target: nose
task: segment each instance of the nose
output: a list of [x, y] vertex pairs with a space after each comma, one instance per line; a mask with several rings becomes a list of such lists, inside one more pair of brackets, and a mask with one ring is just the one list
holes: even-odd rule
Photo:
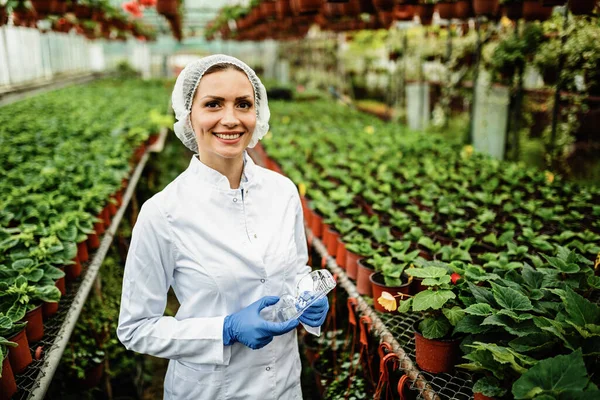
[[239, 124], [239, 119], [237, 118], [235, 110], [233, 106], [228, 106], [224, 107], [224, 113], [221, 119], [221, 124], [229, 128], [234, 127]]

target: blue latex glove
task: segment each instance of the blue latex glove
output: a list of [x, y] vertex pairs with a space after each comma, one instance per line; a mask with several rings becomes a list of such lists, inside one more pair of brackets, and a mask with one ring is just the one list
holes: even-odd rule
[[327, 313], [329, 309], [329, 305], [327, 295], [317, 301], [304, 311], [302, 315], [299, 318], [300, 322], [312, 327], [318, 327], [322, 325], [326, 319]]
[[272, 341], [274, 336], [282, 335], [296, 328], [299, 322], [295, 319], [283, 323], [279, 323], [267, 321], [260, 317], [259, 313], [265, 307], [276, 304], [280, 298], [276, 296], [266, 296], [237, 312], [226, 317], [224, 321], [223, 330], [223, 343], [227, 346], [237, 342], [241, 343], [253, 349], [259, 349], [265, 346]]

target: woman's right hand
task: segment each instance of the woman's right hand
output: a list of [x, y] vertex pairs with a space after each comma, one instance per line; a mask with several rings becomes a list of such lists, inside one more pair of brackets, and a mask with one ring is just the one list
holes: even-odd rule
[[266, 296], [237, 312], [226, 317], [223, 326], [223, 341], [224, 345], [231, 345], [237, 341], [253, 349], [259, 349], [265, 346], [272, 341], [274, 336], [282, 335], [296, 328], [299, 322], [295, 319], [281, 323], [267, 321], [260, 317], [260, 311], [264, 308], [275, 304], [279, 301], [279, 297], [275, 296]]

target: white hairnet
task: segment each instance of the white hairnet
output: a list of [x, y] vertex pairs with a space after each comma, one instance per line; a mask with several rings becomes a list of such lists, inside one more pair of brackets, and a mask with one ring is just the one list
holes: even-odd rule
[[206, 57], [188, 64], [182, 71], [178, 77], [172, 95], [172, 106], [177, 120], [174, 125], [175, 135], [191, 150], [198, 153], [198, 148], [195, 134], [191, 124], [190, 117], [191, 107], [196, 90], [202, 77], [207, 70], [214, 65], [223, 63], [235, 65], [245, 72], [254, 89], [256, 117], [256, 125], [248, 147], [253, 148], [263, 136], [268, 132], [270, 115], [266, 90], [257, 75], [248, 65], [236, 58], [226, 55], [219, 54]]

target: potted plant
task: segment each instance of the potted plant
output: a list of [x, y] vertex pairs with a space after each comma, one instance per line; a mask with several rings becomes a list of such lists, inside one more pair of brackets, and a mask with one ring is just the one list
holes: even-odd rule
[[[396, 296], [402, 294], [409, 295], [411, 280], [408, 275], [404, 274], [407, 263], [399, 262], [401, 263], [394, 262], [391, 256], [384, 257], [374, 254], [372, 262], [376, 270], [369, 277], [372, 287], [372, 297], [377, 300], [382, 297], [384, 292], [391, 293], [399, 299], [403, 296]], [[375, 309], [381, 312], [389, 312], [380, 302], [375, 300], [374, 304]], [[389, 300], [389, 295], [385, 297]]]
[[443, 19], [450, 20], [456, 18], [456, 1], [452, 0], [441, 0], [436, 3], [435, 8], [438, 13], [440, 18]]
[[373, 249], [371, 240], [363, 236], [359, 233], [351, 234], [344, 237], [344, 241], [346, 244], [347, 257], [346, 272], [349, 278], [357, 280], [358, 276], [358, 260], [365, 257], [369, 257], [375, 254], [376, 251]]
[[[8, 356], [9, 351], [8, 347], [16, 347], [17, 344], [6, 339], [0, 335], [0, 394], [3, 399], [9, 399], [17, 392], [17, 388], [15, 380]], [[2, 323], [0, 320], [0, 327]]]
[[[398, 309], [400, 313], [412, 312], [421, 314], [421, 320], [414, 325], [415, 335], [416, 361], [420, 368], [428, 372], [434, 373], [451, 372], [459, 358], [460, 353], [459, 344], [460, 340], [452, 337], [453, 329], [464, 317], [464, 311], [456, 292], [457, 278], [451, 275], [449, 267], [442, 263], [431, 262], [422, 268], [411, 269], [410, 275], [423, 278], [423, 283], [429, 289], [418, 293], [409, 299], [400, 301]], [[395, 304], [388, 301], [384, 305], [389, 311], [393, 311]]]
[[0, 310], [0, 337], [4, 338], [16, 344], [8, 353], [9, 359], [12, 369], [15, 374], [19, 374], [24, 371], [27, 366], [32, 363], [32, 357], [30, 352], [25, 330], [27, 322], [19, 323], [14, 323], [10, 317], [6, 315]]
[[23, 320], [28, 322], [26, 331], [29, 342], [35, 342], [41, 339], [44, 333], [44, 329], [42, 315], [42, 302], [58, 302], [60, 295], [60, 291], [53, 285], [40, 286], [30, 285], [24, 276], [20, 275], [15, 278], [4, 278], [0, 279], [0, 312], [4, 311], [9, 318], [14, 322]]
[[420, 0], [418, 4], [415, 7], [415, 15], [418, 15], [422, 25], [431, 25], [433, 18], [433, 14], [437, 0]]

